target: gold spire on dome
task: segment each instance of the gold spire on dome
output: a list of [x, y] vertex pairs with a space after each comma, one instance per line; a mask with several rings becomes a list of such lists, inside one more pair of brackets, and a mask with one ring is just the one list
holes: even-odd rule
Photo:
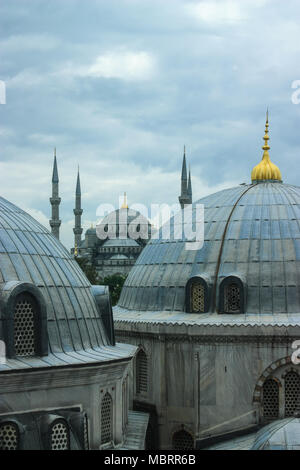
[[76, 241], [75, 243], [74, 252], [74, 256], [77, 257], [78, 255], [78, 249]]
[[126, 192], [124, 192], [124, 199], [123, 203], [121, 207], [121, 209], [128, 209], [127, 198]]
[[265, 142], [262, 148], [264, 151], [262, 159], [260, 163], [254, 167], [251, 174], [251, 178], [252, 182], [266, 181], [270, 180], [275, 181], [282, 181], [281, 173], [279, 169], [275, 164], [271, 162], [269, 154], [270, 147], [268, 144], [269, 136], [268, 134], [269, 130], [268, 113], [267, 109], [266, 117], [265, 134], [263, 138]]

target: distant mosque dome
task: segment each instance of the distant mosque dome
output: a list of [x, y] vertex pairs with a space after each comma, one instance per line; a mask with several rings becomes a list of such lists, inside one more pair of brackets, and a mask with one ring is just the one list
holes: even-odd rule
[[[161, 228], [158, 239], [152, 239], [141, 254], [125, 282], [116, 312], [116, 316], [126, 317], [126, 310], [155, 312], [162, 311], [211, 314], [216, 313], [236, 314], [240, 313], [259, 314], [300, 313], [300, 187], [284, 184], [279, 170], [270, 160], [268, 152], [268, 118], [267, 116], [263, 160], [252, 172], [252, 183], [227, 189], [205, 197], [193, 204], [193, 221], [195, 221], [196, 204], [204, 204], [205, 208], [204, 214], [205, 224], [203, 249], [197, 250], [186, 250], [184, 237], [177, 239], [165, 239]], [[174, 217], [171, 221], [171, 231], [174, 226]]]

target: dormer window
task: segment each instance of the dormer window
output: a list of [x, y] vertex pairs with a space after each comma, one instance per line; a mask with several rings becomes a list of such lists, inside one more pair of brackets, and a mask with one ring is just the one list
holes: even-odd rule
[[24, 357], [33, 356], [36, 354], [37, 321], [38, 309], [37, 303], [31, 295], [25, 293], [17, 296], [14, 313], [14, 339], [15, 355]]
[[239, 277], [235, 276], [229, 276], [223, 280], [220, 285], [219, 298], [219, 309], [220, 313], [234, 314], [239, 313], [243, 313], [245, 308], [245, 296], [244, 287], [243, 283]]
[[48, 352], [47, 312], [46, 304], [43, 296], [39, 288], [33, 284], [17, 282], [9, 286], [10, 293], [5, 304], [4, 315], [4, 326], [3, 330], [6, 347], [6, 353], [8, 358], [21, 357], [46, 356]]
[[199, 276], [195, 276], [189, 280], [186, 286], [186, 311], [189, 313], [206, 313], [209, 309], [209, 292], [207, 283], [203, 278]]

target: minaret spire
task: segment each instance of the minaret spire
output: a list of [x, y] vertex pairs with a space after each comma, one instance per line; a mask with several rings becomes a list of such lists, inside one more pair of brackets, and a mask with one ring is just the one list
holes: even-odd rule
[[189, 170], [188, 185], [187, 192], [189, 200], [189, 203], [192, 204], [192, 191], [191, 176], [191, 172], [190, 167], [189, 165]]
[[[184, 145], [184, 150], [182, 167], [181, 180], [181, 195], [179, 196], [179, 200], [182, 210], [184, 207], [184, 205], [192, 203], [191, 202], [191, 197], [189, 197], [188, 190], [189, 192], [188, 185], [187, 171], [186, 162], [186, 149]], [[191, 190], [191, 182], [190, 184], [190, 192]]]
[[76, 187], [75, 196], [75, 209], [73, 210], [75, 217], [75, 226], [73, 230], [74, 234], [74, 245], [76, 249], [77, 253], [80, 246], [81, 242], [81, 237], [83, 230], [81, 226], [81, 216], [83, 212], [82, 208], [81, 207], [81, 191], [80, 178], [79, 167], [78, 165], [78, 170]]
[[59, 182], [57, 166], [56, 153], [56, 147], [54, 150], [54, 159], [52, 179], [52, 198], [51, 196], [50, 201], [52, 208], [52, 217], [49, 222], [51, 229], [52, 234], [59, 240], [59, 232], [61, 221], [59, 218], [59, 207], [61, 200], [59, 196]]
[[124, 194], [124, 198], [123, 203], [121, 207], [121, 209], [128, 209], [127, 199], [127, 195], [125, 191]]

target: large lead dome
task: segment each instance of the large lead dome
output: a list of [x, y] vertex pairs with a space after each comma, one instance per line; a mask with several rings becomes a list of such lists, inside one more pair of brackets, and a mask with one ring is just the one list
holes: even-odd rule
[[[251, 313], [300, 313], [300, 187], [275, 182], [266, 182], [249, 185], [243, 185], [215, 193], [198, 201], [205, 206], [205, 239], [203, 248], [198, 251], [186, 251], [184, 240], [151, 240], [143, 251], [129, 275], [122, 291], [119, 306], [132, 310], [168, 310], [185, 311], [185, 287], [191, 277], [205, 273], [212, 281], [211, 291], [218, 297], [218, 288], [222, 280], [233, 273], [243, 280], [246, 291], [245, 311]], [[212, 302], [210, 310], [214, 310]], [[216, 298], [215, 306], [219, 305]]]
[[[140, 256], [127, 279], [122, 291], [117, 314], [122, 314], [122, 308], [137, 311], [174, 311], [196, 313], [251, 313], [255, 314], [300, 313], [300, 188], [282, 183], [280, 170], [271, 162], [269, 154], [268, 115], [267, 113], [262, 160], [252, 171], [252, 185], [243, 185], [222, 191], [199, 200], [192, 207], [192, 220], [196, 223], [196, 204], [203, 204], [205, 209], [204, 243], [203, 248], [197, 251], [187, 250], [184, 239], [176, 240], [174, 236], [164, 240], [161, 232], [159, 240], [151, 240]], [[172, 226], [176, 232], [176, 216], [170, 222], [172, 236]]]
[[[24, 211], [0, 197], [0, 339], [5, 338], [7, 349], [12, 351], [5, 365], [0, 365], [0, 369], [53, 366], [77, 363], [81, 364], [105, 360], [109, 361], [124, 356], [124, 348], [114, 346], [113, 327], [109, 317], [111, 309], [107, 287], [92, 286], [75, 261], [61, 243], [40, 224]], [[35, 300], [31, 306], [36, 316], [35, 335], [40, 343], [36, 350], [37, 354], [27, 353], [31, 346], [28, 341], [33, 325], [26, 299], [22, 298], [17, 304], [21, 314], [17, 317], [17, 307], [13, 306], [20, 293]], [[25, 345], [21, 350], [19, 345], [17, 328], [21, 329]], [[11, 309], [15, 309], [14, 326], [12, 322], [14, 313]], [[13, 358], [16, 356], [22, 356], [20, 361]]]

